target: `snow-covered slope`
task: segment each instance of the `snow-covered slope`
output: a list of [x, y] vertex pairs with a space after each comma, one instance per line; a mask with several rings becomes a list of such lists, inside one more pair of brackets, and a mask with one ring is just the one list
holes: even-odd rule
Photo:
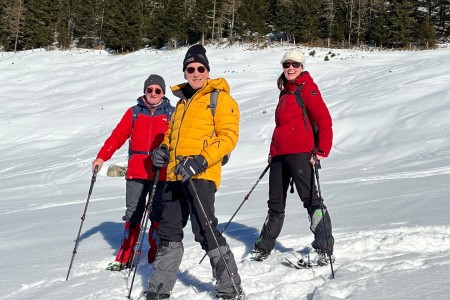
[[[268, 175], [261, 181], [227, 230], [226, 236], [237, 259], [244, 289], [249, 299], [447, 299], [450, 295], [450, 222], [449, 185], [450, 161], [450, 48], [419, 52], [392, 52], [344, 50], [330, 50], [336, 55], [329, 61], [323, 61], [330, 49], [315, 49], [317, 55], [307, 57], [306, 68], [317, 82], [333, 116], [335, 138], [331, 156], [323, 162], [320, 174], [322, 192], [332, 217], [336, 242], [335, 279], [330, 279], [331, 269], [296, 270], [289, 267], [284, 260], [306, 252], [312, 239], [306, 214], [297, 196], [289, 194], [285, 224], [273, 254], [263, 263], [248, 261], [249, 255], [266, 215]], [[113, 260], [121, 239], [125, 184], [123, 178], [106, 177], [108, 164], [127, 162], [125, 145], [101, 171], [95, 184], [70, 278], [65, 280], [87, 196], [91, 177], [90, 164], [102, 144], [127, 108], [141, 95], [144, 80], [152, 73], [163, 75], [168, 86], [183, 82], [182, 63], [186, 48], [174, 51], [144, 51], [122, 56], [110, 56], [103, 52], [85, 51], [2, 53], [0, 60], [0, 223], [1, 299], [126, 299], [131, 278], [124, 274], [105, 271], [106, 264]], [[279, 61], [287, 48], [271, 48], [256, 50], [236, 46], [231, 48], [206, 47], [213, 77], [225, 77], [241, 109], [241, 138], [228, 164], [223, 170], [223, 182], [216, 199], [217, 215], [222, 227], [227, 222], [264, 169], [274, 123], [273, 116], [277, 100], [276, 80], [281, 71]], [[185, 253], [173, 294], [174, 299], [214, 299], [214, 284], [208, 261], [198, 264], [204, 253], [194, 241], [189, 224], [185, 230]], [[152, 268], [143, 259], [139, 265], [132, 295], [136, 298], [144, 289]], [[312, 49], [301, 48], [308, 54]]]

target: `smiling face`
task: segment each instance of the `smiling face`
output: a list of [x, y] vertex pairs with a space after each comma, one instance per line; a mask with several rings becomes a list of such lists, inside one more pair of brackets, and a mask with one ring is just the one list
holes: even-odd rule
[[204, 83], [206, 82], [209, 77], [209, 73], [205, 66], [203, 64], [196, 62], [195, 62], [188, 64], [185, 71], [184, 72], [185, 77], [187, 80], [190, 86], [195, 90], [197, 90], [203, 87]]
[[287, 81], [291, 81], [296, 79], [301, 73], [303, 70], [303, 65], [300, 63], [292, 60], [288, 60], [283, 63], [283, 71]]
[[145, 91], [145, 96], [147, 101], [149, 105], [156, 105], [160, 103], [161, 102], [164, 95], [164, 93], [162, 89], [159, 85], [155, 84], [152, 84], [147, 87]]

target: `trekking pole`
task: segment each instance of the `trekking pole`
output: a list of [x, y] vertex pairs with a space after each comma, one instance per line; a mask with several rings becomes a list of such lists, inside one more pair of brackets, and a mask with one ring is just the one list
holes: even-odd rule
[[[133, 287], [135, 277], [140, 258], [143, 245], [144, 241], [145, 234], [147, 230], [148, 220], [149, 218], [147, 217], [148, 213], [151, 209], [156, 189], [156, 187], [158, 183], [160, 172], [160, 168], [157, 168], [157, 169], [154, 176], [152, 189], [149, 198], [144, 215], [145, 220], [144, 224], [144, 228], [141, 233], [141, 235], [139, 241], [139, 247], [138, 251], [135, 251], [132, 262], [131, 267], [133, 267], [135, 258], [137, 252], [137, 257], [132, 279], [128, 296], [128, 299], [131, 299], [131, 295]], [[128, 276], [130, 276], [131, 271], [130, 267], [130, 272]]]
[[77, 237], [73, 251], [71, 260], [66, 278], [66, 282], [68, 280], [69, 276], [72, 266], [75, 255], [77, 253], [77, 249], [79, 242], [80, 235], [85, 218], [89, 202], [92, 192], [93, 188], [99, 168], [96, 164], [91, 180], [90, 188], [89, 190], [87, 199], [83, 214], [81, 218], [81, 222], [78, 233]]
[[[147, 226], [146, 223], [148, 213], [151, 209], [152, 204], [150, 203], [150, 199], [153, 189], [153, 184], [152, 186], [152, 191], [151, 189], [149, 196], [148, 194], [148, 199], [144, 208], [144, 213], [142, 219], [140, 223], [140, 231], [138, 240], [133, 247], [136, 250], [141, 243], [141, 236], [142, 238], [142, 243], [145, 236], [145, 230], [142, 229]], [[128, 277], [130, 277], [132, 271], [134, 270], [135, 264], [136, 255], [140, 255], [141, 253], [137, 251], [133, 251], [133, 254], [128, 274]], [[144, 237], [142, 237], [142, 233], [144, 233]], [[124, 239], [125, 237], [125, 232], [124, 234]], [[152, 179], [155, 180], [155, 177]], [[156, 176], [156, 171], [155, 174]]]
[[[259, 182], [264, 176], [268, 170], [270, 166], [270, 164], [267, 165], [267, 166], [259, 177], [258, 179], [251, 189], [247, 194], [244, 199], [241, 203], [240, 205], [232, 216], [228, 222], [224, 227], [221, 232], [222, 235], [226, 229], [236, 215], [243, 205], [246, 200], [248, 200], [249, 197]], [[206, 253], [200, 261], [199, 264], [201, 264], [204, 259], [205, 259], [207, 255]]]
[[[229, 275], [232, 283], [237, 295], [239, 300], [241, 299], [241, 296], [239, 290], [238, 290], [234, 280], [233, 275], [229, 268], [228, 264], [221, 249], [212, 227], [201, 200], [199, 197], [197, 190], [193, 181], [192, 178], [189, 178], [189, 185], [190, 185], [196, 199], [204, 216], [206, 222], [216, 245]], [[176, 159], [180, 161], [180, 164], [183, 160], [183, 157], [181, 155], [176, 157]], [[183, 168], [184, 169], [182, 165], [181, 168]]]
[[[323, 218], [325, 218], [325, 215], [323, 207], [323, 199], [321, 195], [321, 191], [319, 177], [319, 173], [318, 169], [322, 168], [321, 167], [320, 162], [314, 150], [313, 152], [313, 158], [315, 162], [314, 167], [315, 175], [317, 183], [318, 191], [321, 205], [320, 205]], [[327, 232], [325, 224], [325, 219], [323, 219], [323, 226], [326, 240], [327, 248], [327, 253], [329, 258], [332, 275], [333, 280], [335, 278], [333, 264], [331, 256], [330, 249]]]

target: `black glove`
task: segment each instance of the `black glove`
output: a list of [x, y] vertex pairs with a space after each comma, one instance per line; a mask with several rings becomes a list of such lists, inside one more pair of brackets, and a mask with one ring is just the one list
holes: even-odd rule
[[177, 164], [174, 171], [176, 175], [180, 175], [183, 177], [182, 178], [181, 182], [184, 182], [188, 180], [193, 176], [206, 170], [208, 165], [206, 160], [202, 155], [198, 155], [193, 158], [189, 157], [185, 159]]
[[158, 147], [154, 149], [152, 159], [153, 166], [160, 168], [166, 167], [169, 162], [169, 150], [168, 150], [166, 145], [162, 145], [161, 147]]

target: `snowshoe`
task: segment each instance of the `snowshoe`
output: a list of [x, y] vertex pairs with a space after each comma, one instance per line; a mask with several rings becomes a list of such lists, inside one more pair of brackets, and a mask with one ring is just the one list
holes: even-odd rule
[[149, 291], [147, 292], [146, 293], [146, 300], [153, 300], [166, 299], [170, 298], [170, 294], [154, 292], [150, 291]]
[[256, 248], [251, 252], [252, 256], [251, 259], [255, 261], [262, 261], [264, 260], [270, 255], [271, 251], [269, 251], [261, 249]]
[[245, 300], [246, 298], [244, 293], [242, 289], [241, 289], [238, 296], [238, 294], [229, 295], [231, 294], [218, 293], [216, 296], [216, 299], [221, 300], [236, 300], [240, 299], [241, 300]]
[[[297, 258], [297, 262], [291, 260], [287, 258], [285, 258], [286, 262], [291, 266], [297, 269], [307, 269], [317, 267], [327, 266], [330, 262], [330, 258], [329, 258], [328, 254], [324, 253], [319, 250], [315, 250], [316, 255], [315, 256], [310, 253], [305, 255], [300, 258], [298, 258], [294, 253], [293, 255]], [[335, 260], [335, 256], [331, 254], [331, 260], [334, 264]]]
[[[330, 261], [330, 257], [326, 253], [319, 250], [317, 250], [317, 256], [315, 260], [315, 263], [319, 266], [326, 266], [328, 265]], [[331, 260], [334, 264], [335, 259], [334, 255], [331, 254]]]
[[106, 269], [106, 270], [115, 271], [121, 271], [130, 267], [126, 264], [123, 264], [119, 262], [112, 262], [110, 263], [109, 263]]

